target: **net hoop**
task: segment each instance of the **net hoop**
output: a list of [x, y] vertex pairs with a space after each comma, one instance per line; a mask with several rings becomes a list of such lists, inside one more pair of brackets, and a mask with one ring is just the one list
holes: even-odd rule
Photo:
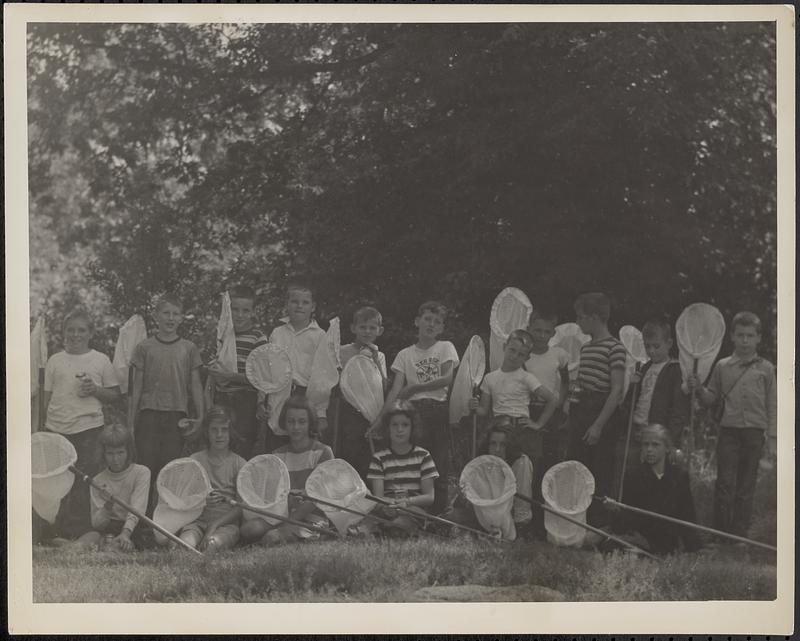
[[288, 351], [283, 347], [273, 343], [267, 343], [256, 348], [248, 355], [245, 366], [245, 371], [248, 381], [258, 390], [268, 394], [278, 393], [290, 386], [292, 379], [292, 366]]
[[340, 388], [345, 400], [352, 405], [371, 423], [375, 421], [384, 403], [383, 390], [383, 381], [380, 370], [373, 360], [364, 354], [357, 354], [348, 360], [342, 371], [340, 381]]

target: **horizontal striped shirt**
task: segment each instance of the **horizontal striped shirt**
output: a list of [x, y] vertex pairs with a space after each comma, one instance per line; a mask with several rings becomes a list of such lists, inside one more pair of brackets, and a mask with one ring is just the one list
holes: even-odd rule
[[440, 477], [433, 459], [428, 451], [415, 445], [410, 451], [404, 454], [397, 454], [388, 448], [378, 451], [372, 458], [366, 480], [382, 480], [384, 484], [384, 495], [388, 497], [396, 496], [400, 492], [406, 492], [410, 496], [422, 494], [421, 482], [425, 479], [435, 479]]
[[245, 367], [246, 361], [250, 353], [256, 348], [266, 344], [267, 340], [266, 335], [259, 329], [254, 327], [235, 335], [237, 358], [237, 370], [239, 374], [245, 374]]
[[581, 391], [609, 393], [611, 389], [611, 369], [617, 369], [624, 370], [626, 363], [626, 350], [620, 341], [611, 335], [602, 339], [588, 342], [581, 347], [578, 374], [578, 383]]

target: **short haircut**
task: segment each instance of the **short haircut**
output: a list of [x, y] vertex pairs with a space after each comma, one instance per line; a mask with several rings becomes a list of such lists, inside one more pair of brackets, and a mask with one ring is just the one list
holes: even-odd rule
[[667, 340], [673, 340], [672, 325], [666, 318], [654, 318], [646, 321], [642, 328], [642, 336], [644, 337], [653, 335], [654, 333], [658, 333], [663, 338]]
[[574, 304], [574, 308], [576, 312], [582, 312], [587, 315], [591, 315], [598, 316], [602, 321], [607, 322], [610, 317], [610, 299], [606, 294], [599, 292], [583, 293], [577, 298]]
[[362, 306], [353, 313], [353, 324], [355, 325], [361, 322], [366, 322], [372, 320], [377, 320], [378, 325], [382, 325], [382, 315], [376, 308], [369, 306]]
[[250, 300], [254, 302], [256, 297], [255, 291], [251, 287], [244, 285], [236, 285], [228, 290], [229, 296], [232, 300], [233, 298]]
[[518, 438], [513, 430], [508, 425], [496, 423], [491, 423], [484, 442], [480, 450], [481, 454], [488, 454], [490, 438], [493, 433], [506, 434], [506, 463], [513, 464], [522, 454], [522, 450]]
[[401, 400], [394, 403], [383, 416], [383, 425], [386, 439], [390, 438], [389, 429], [389, 425], [392, 417], [398, 415], [403, 415], [407, 417], [411, 423], [411, 434], [410, 441], [413, 446], [421, 437], [421, 422], [415, 406], [409, 401], [405, 400]]
[[673, 449], [672, 437], [668, 429], [662, 425], [654, 423], [646, 426], [640, 432], [642, 440], [647, 432], [654, 435], [662, 441], [667, 449], [669, 450]]
[[554, 310], [545, 308], [534, 309], [529, 320], [529, 327], [535, 320], [543, 320], [550, 323], [555, 327], [558, 323], [558, 314]]
[[89, 329], [90, 333], [94, 333], [94, 322], [86, 309], [82, 307], [75, 307], [63, 318], [62, 329], [66, 329], [66, 325], [71, 321], [77, 320], [81, 320], [85, 321]]
[[428, 312], [441, 316], [443, 320], [446, 320], [448, 311], [446, 306], [441, 302], [433, 300], [429, 300], [420, 305], [418, 310], [417, 317], [420, 317]]
[[762, 327], [761, 325], [761, 321], [757, 315], [748, 311], [741, 311], [734, 316], [731, 325], [731, 331], [735, 331], [737, 326], [750, 327], [754, 328], [758, 334], [761, 334]]
[[166, 304], [172, 305], [178, 308], [183, 312], [183, 303], [180, 298], [176, 295], [171, 293], [166, 293], [159, 297], [157, 300], [154, 308], [156, 312], [160, 311]]
[[316, 299], [316, 292], [314, 288], [306, 281], [301, 279], [292, 279], [287, 283], [286, 288], [286, 292], [287, 298], [291, 291], [308, 291], [311, 295], [312, 301]]
[[533, 338], [530, 333], [525, 330], [519, 329], [517, 330], [513, 330], [509, 335], [506, 344], [511, 341], [515, 340], [521, 343], [526, 349], [530, 349], [533, 345]]
[[98, 441], [103, 452], [108, 448], [112, 448], [125, 447], [127, 451], [127, 463], [129, 464], [133, 461], [134, 447], [134, 438], [131, 431], [121, 424], [116, 422], [105, 425], [101, 430], [98, 436]]
[[278, 423], [281, 428], [286, 430], [286, 418], [289, 409], [295, 409], [306, 410], [309, 424], [309, 435], [313, 438], [319, 437], [317, 419], [309, 402], [305, 396], [294, 395], [286, 400], [280, 412]]

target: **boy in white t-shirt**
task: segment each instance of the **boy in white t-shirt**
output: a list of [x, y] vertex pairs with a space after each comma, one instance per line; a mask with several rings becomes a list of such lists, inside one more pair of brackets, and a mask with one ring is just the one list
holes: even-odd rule
[[[494, 416], [493, 425], [506, 425], [510, 427], [522, 450], [533, 463], [533, 478], [536, 478], [542, 462], [542, 447], [541, 430], [550, 419], [556, 408], [556, 396], [531, 373], [526, 371], [523, 366], [529, 356], [533, 342], [531, 335], [526, 330], [515, 330], [509, 336], [504, 347], [503, 361], [500, 368], [486, 375], [480, 387], [481, 394], [480, 403], [475, 399], [470, 400], [470, 408], [476, 410], [479, 416]], [[529, 405], [533, 399], [541, 400], [545, 404], [537, 420], [530, 420]], [[531, 496], [532, 488], [520, 488], [521, 492]]]
[[419, 416], [420, 434], [418, 444], [431, 453], [440, 476], [435, 480], [435, 499], [433, 509], [434, 513], [442, 512], [447, 503], [447, 482], [449, 470], [450, 447], [449, 420], [447, 402], [448, 388], [453, 378], [453, 373], [459, 362], [458, 355], [452, 342], [437, 340], [443, 331], [447, 312], [445, 305], [435, 301], [428, 301], [421, 305], [414, 323], [418, 331], [417, 343], [400, 351], [391, 366], [394, 379], [383, 408], [370, 431], [374, 431], [385, 413], [398, 400], [410, 400]]
[[[567, 398], [569, 379], [568, 365], [570, 357], [563, 348], [549, 345], [549, 341], [555, 334], [555, 328], [558, 321], [557, 315], [549, 311], [535, 310], [529, 320], [528, 331], [533, 340], [530, 355], [524, 366], [526, 370], [534, 375], [556, 397], [556, 409], [549, 420], [543, 426], [542, 435], [543, 465], [547, 467], [565, 459], [566, 431], [558, 431], [564, 424], [565, 417], [561, 409]], [[533, 419], [539, 419], [545, 407], [544, 401], [539, 398], [534, 398], [530, 406], [530, 414]]]

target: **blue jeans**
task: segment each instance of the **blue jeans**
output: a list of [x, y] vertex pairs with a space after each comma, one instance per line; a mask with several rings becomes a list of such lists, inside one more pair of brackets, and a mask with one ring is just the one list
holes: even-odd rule
[[757, 428], [738, 428], [720, 427], [717, 445], [717, 476], [714, 500], [714, 527], [740, 536], [746, 536], [751, 522], [755, 489], [760, 460], [765, 439], [764, 430]]

